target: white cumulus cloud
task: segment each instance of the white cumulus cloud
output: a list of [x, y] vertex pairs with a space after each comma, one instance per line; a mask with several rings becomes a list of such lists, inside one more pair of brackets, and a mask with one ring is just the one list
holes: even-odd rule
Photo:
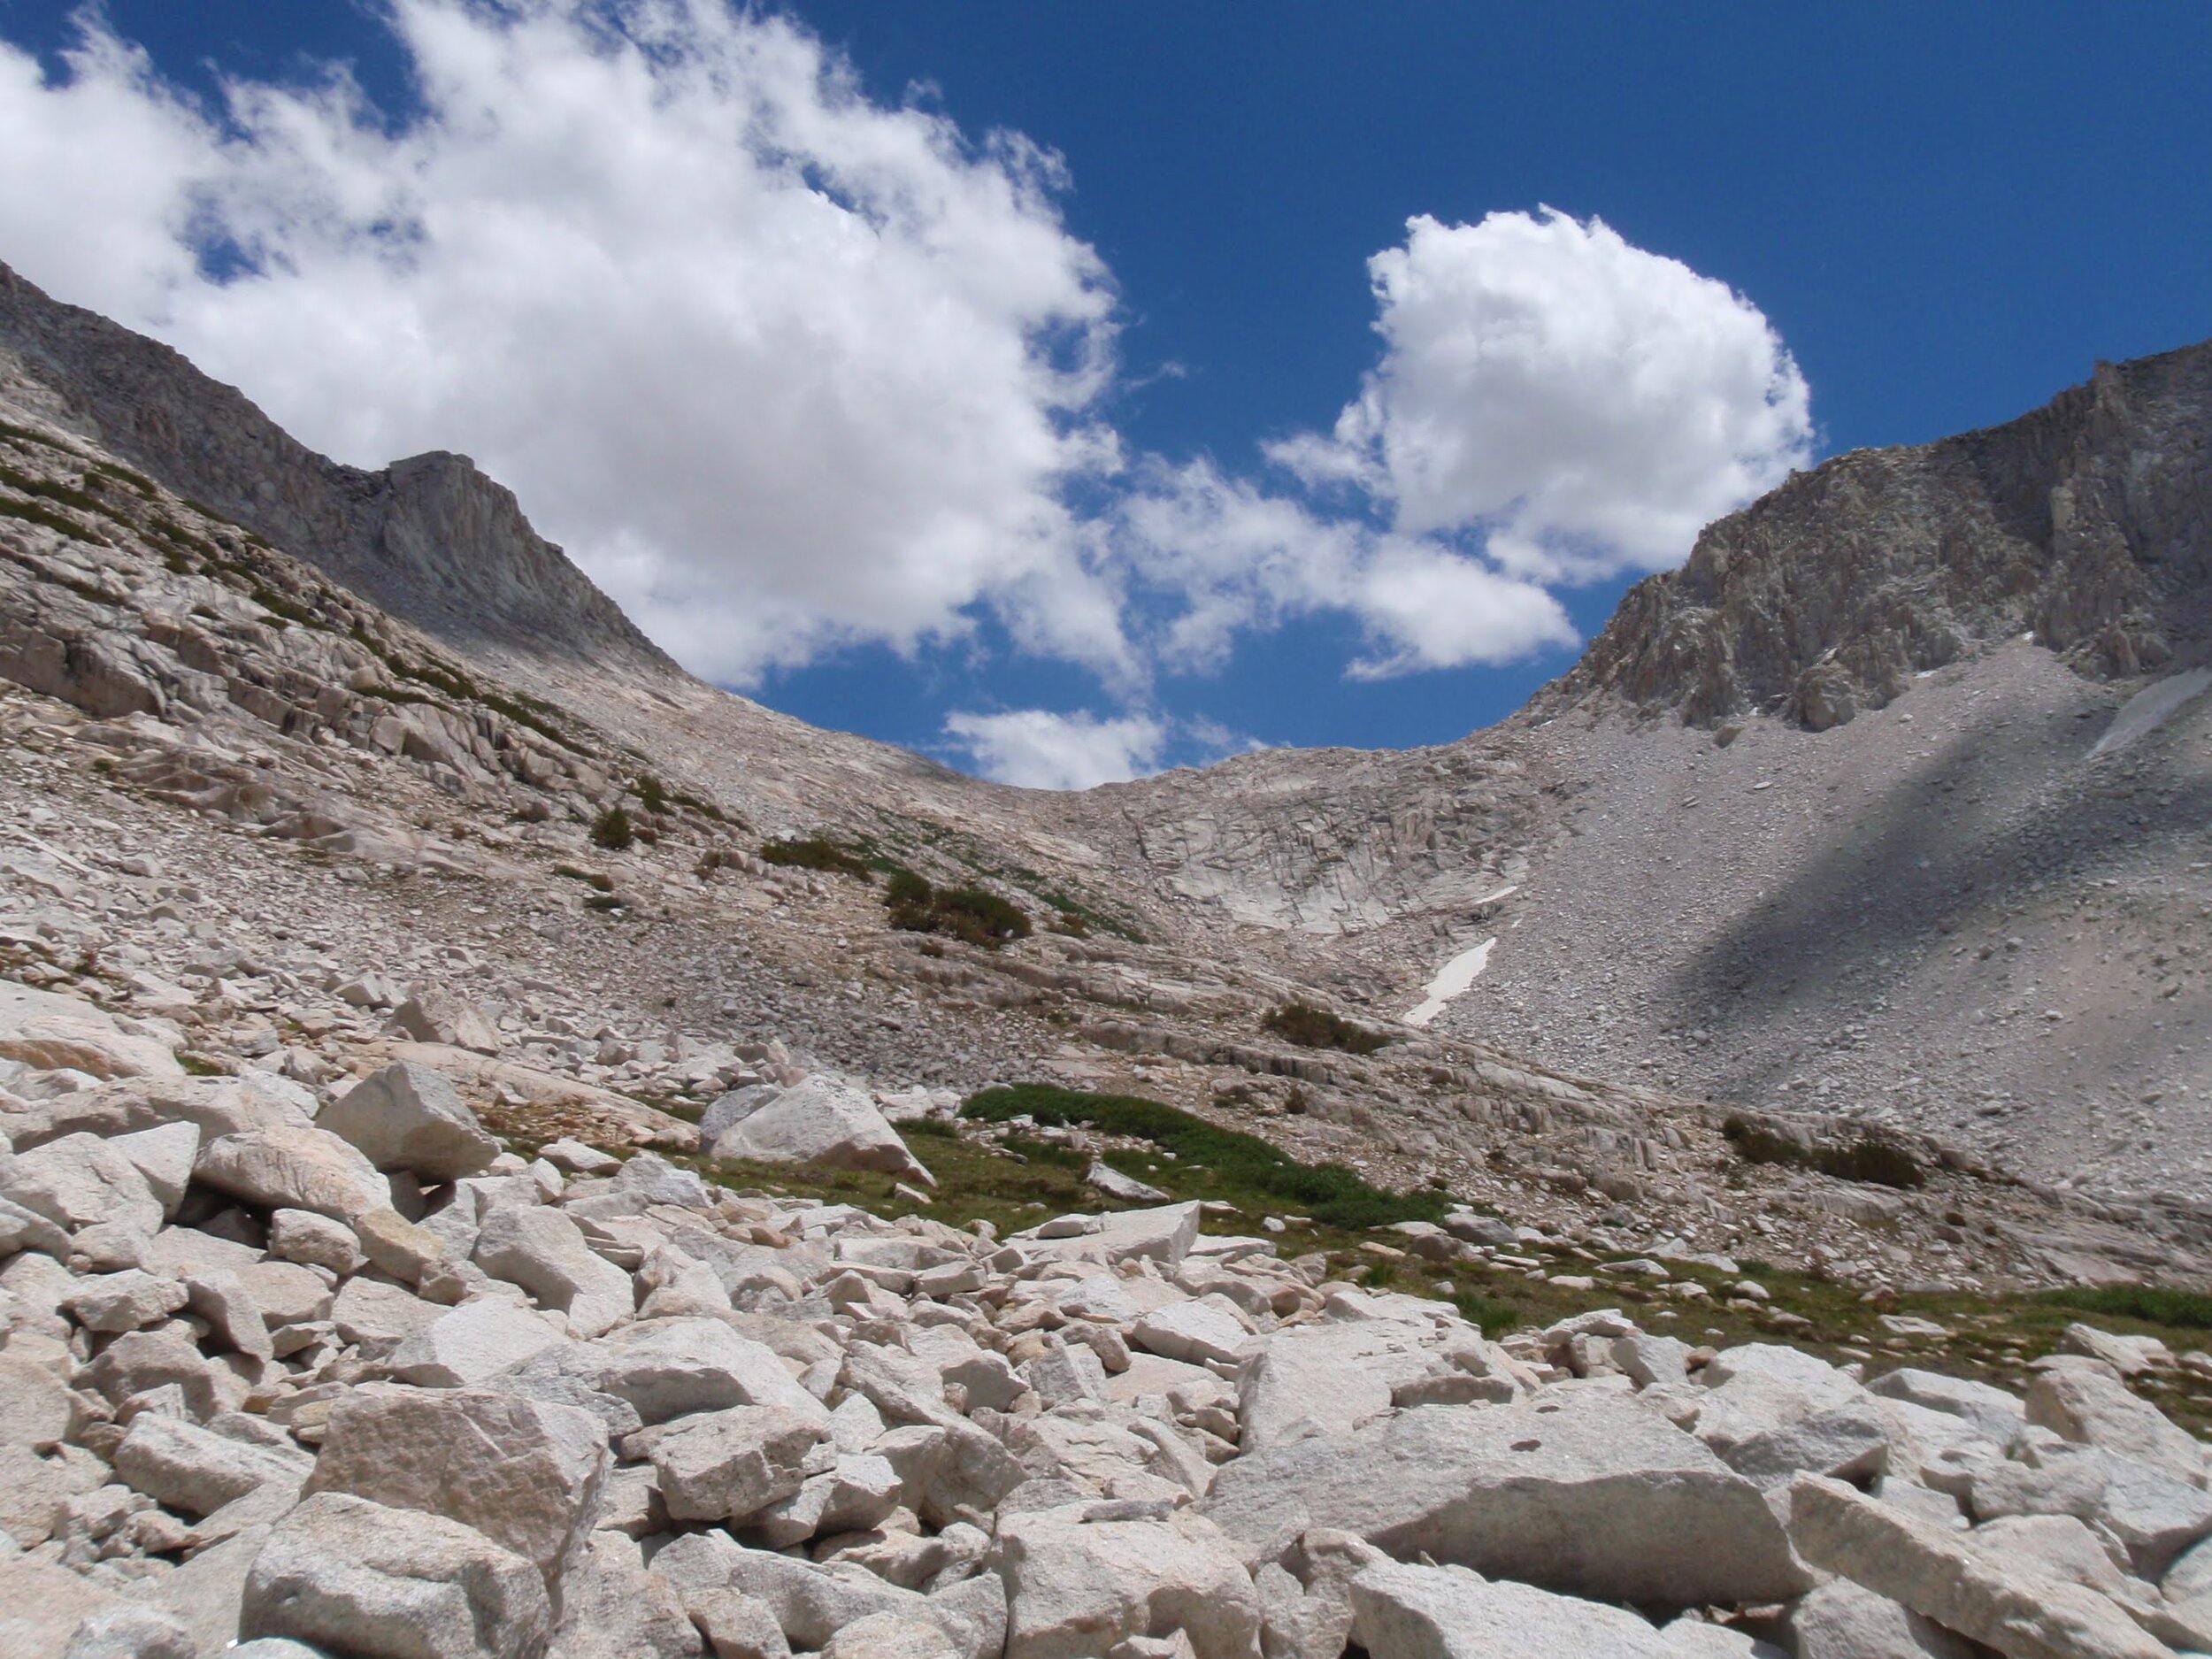
[[1807, 386], [1767, 319], [1726, 285], [1630, 244], [1600, 220], [1502, 211], [1471, 226], [1410, 219], [1405, 242], [1371, 258], [1381, 355], [1333, 428], [1265, 446], [1286, 472], [1266, 485], [1211, 462], [1129, 454], [1103, 412], [1117, 386], [1118, 293], [1104, 263], [1064, 224], [1061, 162], [1019, 134], [965, 134], [946, 115], [869, 100], [849, 65], [796, 22], [725, 0], [384, 0], [418, 95], [407, 111], [375, 110], [341, 70], [306, 85], [227, 81], [218, 111], [196, 106], [90, 12], [61, 74], [0, 41], [0, 256], [51, 291], [171, 342], [317, 448], [367, 467], [431, 448], [469, 452], [665, 648], [702, 674], [738, 685], [860, 642], [911, 652], [957, 642], [995, 617], [1022, 651], [1086, 665], [1125, 714], [956, 713], [946, 731], [992, 777], [1059, 788], [1133, 775], [1207, 743], [1197, 725], [1148, 714], [1156, 674], [1222, 672], [1241, 636], [1323, 612], [1353, 617], [1364, 643], [1338, 671], [1359, 679], [1511, 661], [1577, 639], [1555, 589], [1680, 559], [1704, 523], [1751, 500], [1809, 457]]
[[1144, 714], [1102, 719], [1087, 712], [1067, 714], [1033, 709], [992, 714], [956, 712], [945, 721], [946, 734], [973, 760], [983, 776], [1002, 783], [1039, 789], [1079, 789], [1145, 775], [1155, 769], [1171, 733], [1167, 726]]
[[[1118, 442], [1089, 411], [1111, 379], [1116, 297], [1103, 264], [1061, 223], [1057, 160], [1012, 134], [972, 142], [941, 115], [869, 103], [845, 66], [797, 26], [706, 0], [394, 0], [389, 17], [419, 85], [421, 109], [396, 120], [369, 108], [342, 75], [310, 88], [230, 84], [222, 121], [196, 112], [95, 22], [54, 83], [23, 52], [0, 48], [0, 254], [43, 286], [169, 341], [315, 446], [366, 466], [433, 447], [469, 451], [659, 640], [695, 670], [739, 682], [849, 641], [883, 640], [902, 649], [964, 633], [979, 602], [994, 608], [1024, 645], [1126, 678], [1132, 667], [1111, 585], [1089, 565], [1063, 489], [1118, 465]], [[195, 257], [216, 247], [243, 270]]]
[[1413, 218], [1405, 243], [1370, 259], [1384, 355], [1328, 435], [1305, 434], [1271, 446], [1271, 455], [1311, 485], [1352, 484], [1375, 499], [1405, 535], [1479, 532], [1487, 557], [1504, 573], [1548, 584], [1667, 566], [1686, 556], [1700, 527], [1771, 488], [1809, 459], [1812, 437], [1808, 385], [1772, 326], [1751, 302], [1682, 264], [1634, 247], [1596, 218], [1583, 221], [1548, 210], [1541, 213], [1496, 212], [1472, 226]]
[[1119, 557], [1166, 602], [1152, 650], [1165, 665], [1190, 671], [1211, 670], [1227, 660], [1239, 632], [1271, 629], [1290, 618], [1333, 610], [1358, 619], [1371, 649], [1347, 669], [1354, 678], [1376, 679], [1420, 670], [1508, 663], [1547, 647], [1575, 644], [1577, 634], [1559, 601], [1535, 581], [1505, 572], [1440, 540], [1379, 531], [1358, 518], [1322, 516], [1305, 503], [1225, 474], [1208, 461], [1176, 467], [1149, 465], [1118, 505], [1115, 532]]

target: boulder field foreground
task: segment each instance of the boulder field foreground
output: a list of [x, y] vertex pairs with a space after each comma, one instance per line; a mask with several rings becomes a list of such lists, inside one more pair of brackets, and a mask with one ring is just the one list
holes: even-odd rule
[[[19, 993], [0, 1106], [0, 1653], [11, 1659], [757, 1659], [815, 1651], [839, 1659], [1522, 1659], [1532, 1655], [2131, 1659], [2212, 1649], [2212, 1499], [2204, 1445], [2128, 1385], [2158, 1345], [2082, 1326], [2022, 1393], [1912, 1367], [1873, 1376], [1777, 1342], [1698, 1348], [1605, 1307], [1540, 1328], [1487, 1334], [1449, 1303], [1330, 1279], [1325, 1254], [1281, 1258], [1277, 1237], [1208, 1234], [1202, 1202], [1062, 1216], [1016, 1233], [933, 1220], [917, 1187], [901, 1215], [719, 1185], [654, 1150], [556, 1140], [525, 1158], [487, 1129], [450, 1075], [415, 1059], [316, 1087], [268, 1071], [189, 1075], [151, 1025], [50, 994]], [[929, 1178], [865, 1093], [789, 1066], [708, 1106], [703, 1143]], [[1463, 1241], [1502, 1225], [1465, 1211], [1424, 1236]]]

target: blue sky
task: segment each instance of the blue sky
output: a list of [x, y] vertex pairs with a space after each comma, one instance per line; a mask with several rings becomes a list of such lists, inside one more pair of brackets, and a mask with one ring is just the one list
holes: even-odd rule
[[[87, 49], [65, 7], [0, 0], [0, 136], [59, 160], [0, 186], [0, 255], [56, 292], [167, 336], [321, 446], [365, 465], [434, 445], [472, 451], [685, 660], [779, 708], [1021, 780], [1068, 781], [1264, 742], [1389, 745], [1447, 741], [1502, 717], [1569, 663], [1637, 574], [1679, 557], [1690, 524], [1810, 458], [2003, 420], [2114, 359], [2212, 334], [2212, 10], [2196, 5], [1580, 8], [803, 4], [774, 31], [695, 0], [626, 0], [602, 12], [656, 45], [555, 121], [564, 76], [624, 51], [554, 0], [530, 0], [523, 32], [460, 0], [412, 0], [396, 27], [380, 7], [109, 0], [109, 27], [150, 61]], [[1458, 362], [1469, 329], [1508, 312], [1538, 345]], [[333, 103], [329, 63], [347, 63], [373, 112]], [[503, 356], [484, 308], [526, 318]], [[293, 95], [221, 107], [221, 82]], [[641, 150], [659, 157], [649, 190], [621, 171]], [[592, 283], [650, 290], [634, 316]], [[734, 81], [751, 124], [717, 129]], [[1613, 414], [1663, 379], [1642, 424]], [[1388, 300], [1369, 260], [1400, 255]], [[727, 180], [720, 156], [765, 131]], [[1369, 387], [1366, 424], [1337, 424]]]

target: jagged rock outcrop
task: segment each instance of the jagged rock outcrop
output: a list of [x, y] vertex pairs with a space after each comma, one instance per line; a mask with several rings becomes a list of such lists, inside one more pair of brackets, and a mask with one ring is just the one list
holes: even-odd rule
[[288, 435], [238, 390], [211, 380], [175, 351], [88, 311], [59, 303], [0, 264], [0, 343], [53, 394], [56, 416], [83, 426], [111, 451], [278, 545], [295, 550], [346, 586], [461, 649], [493, 646], [527, 656], [577, 657], [608, 668], [677, 673], [673, 664], [559, 549], [533, 531], [512, 492], [482, 474], [465, 456], [431, 451], [370, 472], [328, 460]]
[[1706, 726], [1747, 712], [1779, 713], [1821, 731], [1894, 700], [1914, 674], [1941, 667], [1995, 641], [2026, 632], [2087, 673], [2127, 678], [2202, 650], [2208, 639], [2204, 592], [2212, 567], [2211, 344], [2120, 365], [2101, 364], [2090, 381], [2015, 422], [1914, 448], [1857, 451], [1830, 461], [1705, 529], [1685, 566], [1640, 583], [1578, 665], [1542, 699], [1553, 710], [1601, 691]]

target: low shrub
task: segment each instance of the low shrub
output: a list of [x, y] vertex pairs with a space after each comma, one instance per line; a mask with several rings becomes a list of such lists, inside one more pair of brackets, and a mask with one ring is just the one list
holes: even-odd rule
[[850, 849], [821, 836], [773, 839], [762, 844], [758, 856], [768, 864], [854, 876], [864, 881], [873, 879], [865, 859]]
[[620, 805], [611, 805], [603, 810], [594, 821], [590, 830], [590, 838], [594, 844], [604, 849], [615, 851], [627, 850], [634, 841], [634, 830], [628, 813]]
[[1818, 1144], [1809, 1148], [1791, 1137], [1773, 1132], [1740, 1115], [1732, 1114], [1723, 1122], [1722, 1133], [1747, 1162], [1761, 1164], [1789, 1164], [1810, 1168], [1839, 1179], [1909, 1190], [1925, 1185], [1926, 1171], [1915, 1157], [1901, 1148], [1868, 1135], [1847, 1145]]
[[634, 784], [634, 789], [642, 808], [649, 812], [657, 816], [666, 811], [671, 800], [664, 787], [657, 777], [649, 772], [639, 776]]
[[1263, 1020], [1263, 1028], [1298, 1046], [1311, 1048], [1330, 1048], [1356, 1055], [1371, 1054], [1383, 1046], [1389, 1040], [1380, 1033], [1368, 1031], [1325, 1010], [1302, 1002], [1294, 1002], [1271, 1010]]
[[1026, 914], [1008, 900], [975, 886], [939, 889], [911, 870], [895, 870], [887, 884], [886, 902], [890, 926], [902, 931], [941, 934], [988, 949], [1032, 934], [1032, 926]]

